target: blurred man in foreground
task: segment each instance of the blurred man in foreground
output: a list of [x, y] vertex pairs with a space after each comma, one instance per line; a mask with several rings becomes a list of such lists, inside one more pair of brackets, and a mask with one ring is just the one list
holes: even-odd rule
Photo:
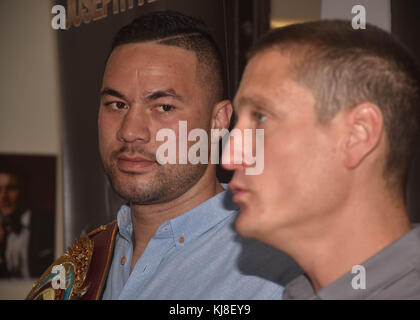
[[[246, 164], [225, 164], [226, 169], [236, 170], [230, 186], [234, 195], [233, 200], [240, 205], [240, 213], [235, 227], [241, 235], [261, 240], [291, 255], [306, 272], [286, 286], [283, 299], [420, 299], [420, 229], [411, 229], [404, 202], [404, 188], [410, 163], [417, 145], [420, 103], [418, 66], [409, 54], [388, 33], [369, 25], [366, 30], [353, 30], [349, 21], [323, 21], [295, 25], [275, 30], [261, 39], [250, 52], [249, 61], [234, 101], [234, 108], [238, 114], [237, 129], [264, 129], [265, 151], [265, 166], [263, 174], [257, 176], [245, 175]], [[225, 150], [224, 157], [231, 154], [233, 150]]]

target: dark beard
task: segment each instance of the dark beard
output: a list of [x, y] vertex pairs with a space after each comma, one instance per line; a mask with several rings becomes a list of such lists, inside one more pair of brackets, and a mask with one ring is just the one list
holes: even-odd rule
[[208, 165], [193, 165], [189, 164], [183, 165], [176, 164], [172, 165], [158, 166], [154, 173], [154, 176], [147, 179], [148, 181], [142, 181], [141, 176], [147, 174], [125, 173], [120, 172], [115, 163], [110, 167], [105, 167], [105, 171], [113, 189], [118, 194], [123, 198], [133, 204], [144, 205], [162, 203], [170, 201], [175, 199], [183, 194], [193, 186], [203, 175]]

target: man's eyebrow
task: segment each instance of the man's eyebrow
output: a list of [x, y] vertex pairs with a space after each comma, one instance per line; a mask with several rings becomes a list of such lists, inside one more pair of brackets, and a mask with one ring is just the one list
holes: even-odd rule
[[116, 97], [127, 101], [126, 97], [121, 93], [116, 90], [109, 88], [104, 88], [101, 92], [100, 94], [101, 96], [108, 95]]
[[263, 108], [267, 106], [267, 101], [264, 101], [266, 100], [259, 97], [241, 96], [243, 97], [237, 98], [239, 99], [234, 99], [234, 104], [235, 108], [239, 108], [242, 106], [250, 105], [253, 106], [259, 107], [263, 107]]
[[173, 89], [169, 89], [165, 90], [159, 90], [151, 92], [147, 94], [146, 93], [145, 99], [148, 101], [152, 101], [161, 98], [165, 97], [169, 97], [174, 98], [182, 102], [184, 101], [184, 100], [181, 95], [180, 95]]

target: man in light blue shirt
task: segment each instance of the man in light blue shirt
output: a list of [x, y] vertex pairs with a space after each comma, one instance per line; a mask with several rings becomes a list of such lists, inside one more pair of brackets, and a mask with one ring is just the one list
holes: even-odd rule
[[164, 223], [160, 226], [130, 274], [130, 266], [132, 259], [133, 245], [132, 240], [133, 229], [129, 206], [123, 206], [120, 210], [118, 216], [119, 233], [117, 237], [113, 259], [104, 294], [102, 299], [281, 299], [283, 286], [297, 275], [297, 268], [290, 258], [276, 250], [257, 241], [245, 239], [237, 235], [232, 226], [237, 213], [237, 208], [231, 201], [231, 192], [223, 191], [212, 198], [183, 214]]
[[[193, 129], [199, 128], [207, 133], [228, 128], [233, 108], [228, 100], [223, 100], [223, 63], [215, 43], [203, 22], [175, 12], [160, 12], [140, 17], [119, 31], [114, 40], [104, 75], [101, 93], [101, 102], [98, 120], [100, 153], [105, 170], [114, 188], [130, 204], [121, 208], [118, 214], [118, 231], [111, 265], [102, 299], [280, 299], [284, 285], [299, 274], [299, 268], [288, 256], [253, 240], [246, 240], [237, 235], [232, 226], [238, 210], [231, 202], [231, 194], [217, 181], [215, 163], [182, 162], [182, 148], [189, 149], [194, 142], [189, 135]], [[172, 130], [176, 138], [177, 162], [173, 164], [159, 161], [157, 149], [163, 144], [157, 137], [161, 129]], [[188, 141], [182, 147], [181, 121], [187, 124]], [[209, 151], [208, 158], [213, 158]]]

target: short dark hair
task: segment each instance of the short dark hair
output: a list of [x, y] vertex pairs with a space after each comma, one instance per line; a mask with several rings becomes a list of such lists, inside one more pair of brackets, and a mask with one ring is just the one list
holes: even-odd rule
[[194, 52], [197, 58], [197, 74], [202, 85], [207, 88], [208, 94], [212, 103], [222, 100], [224, 96], [224, 72], [223, 61], [219, 49], [208, 28], [204, 22], [198, 19], [173, 11], [158, 11], [138, 17], [128, 25], [121, 28], [115, 36], [112, 43], [111, 52], [117, 47], [126, 44], [154, 41], [159, 44], [179, 47]]
[[362, 102], [372, 102], [380, 108], [384, 118], [384, 126], [388, 140], [387, 153], [387, 160], [384, 170], [384, 175], [392, 185], [404, 188], [410, 164], [415, 152], [419, 132], [420, 112], [420, 85], [419, 66], [407, 49], [388, 33], [370, 24], [363, 30], [353, 30], [350, 21], [337, 20], [325, 21], [325, 20], [292, 25], [273, 30], [260, 39], [249, 52], [248, 59], [263, 51], [269, 49], [277, 49], [291, 57], [291, 71], [293, 79], [310, 89], [316, 100], [315, 108], [320, 122], [327, 123], [340, 111], [354, 107]]

